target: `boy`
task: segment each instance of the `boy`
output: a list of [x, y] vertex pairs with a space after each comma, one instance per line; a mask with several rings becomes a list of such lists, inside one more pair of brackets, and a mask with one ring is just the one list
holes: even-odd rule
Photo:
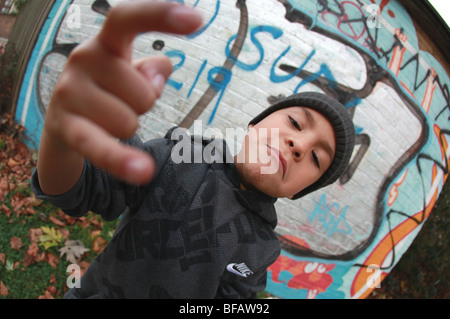
[[[231, 162], [174, 163], [172, 151], [179, 141], [171, 138], [176, 128], [169, 131], [165, 137], [143, 143], [135, 134], [138, 115], [147, 111], [159, 96], [172, 69], [168, 58], [157, 56], [131, 62], [131, 42], [137, 33], [153, 30], [184, 34], [192, 32], [201, 25], [201, 17], [191, 9], [171, 3], [158, 3], [146, 1], [125, 2], [112, 9], [99, 36], [75, 49], [58, 81], [48, 108], [38, 156], [38, 167], [32, 178], [32, 188], [39, 198], [50, 201], [72, 216], [79, 217], [92, 210], [108, 221], [123, 216], [111, 242], [90, 266], [81, 280], [81, 287], [72, 289], [65, 296], [70, 298], [249, 298], [265, 288], [266, 270], [278, 257], [280, 249], [274, 230], [277, 222], [274, 206], [277, 197], [297, 198], [335, 181], [348, 163], [354, 145], [354, 129], [346, 109], [332, 98], [314, 93], [295, 95], [277, 103], [252, 120], [241, 151]], [[194, 151], [208, 146], [209, 140], [191, 144]], [[276, 168], [265, 175], [261, 171], [274, 163]], [[223, 142], [223, 158], [228, 158], [227, 147]], [[127, 140], [117, 144], [116, 138]]]

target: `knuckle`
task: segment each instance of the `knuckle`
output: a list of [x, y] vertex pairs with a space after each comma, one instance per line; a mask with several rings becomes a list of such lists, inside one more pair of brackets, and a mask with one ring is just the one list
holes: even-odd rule
[[[70, 99], [71, 95], [72, 95], [73, 85], [70, 80], [66, 73], [63, 72], [58, 80], [57, 84], [56, 84], [52, 94], [52, 99], [58, 101], [63, 101], [69, 99]], [[59, 105], [61, 104], [57, 103], [55, 104]]]
[[69, 65], [73, 64], [76, 65], [80, 64], [88, 58], [89, 58], [89, 53], [88, 46], [84, 44], [82, 44], [75, 47], [70, 54], [68, 58], [67, 64]]
[[78, 149], [81, 153], [85, 153], [89, 142], [89, 138], [87, 134], [82, 130], [77, 129], [79, 130], [72, 130], [69, 135], [68, 141], [70, 146], [74, 149]]
[[51, 121], [50, 119], [45, 122], [45, 129], [47, 133], [48, 134], [53, 137], [54, 136], [62, 136], [61, 131], [62, 133], [62, 129], [61, 122], [63, 121], [52, 119]]

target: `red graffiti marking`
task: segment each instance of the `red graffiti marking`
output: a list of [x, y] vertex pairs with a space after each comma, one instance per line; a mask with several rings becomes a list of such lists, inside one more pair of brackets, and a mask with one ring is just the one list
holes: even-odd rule
[[324, 264], [316, 262], [300, 261], [296, 261], [285, 256], [281, 255], [273, 265], [268, 270], [272, 272], [272, 280], [275, 282], [283, 283], [287, 280], [281, 281], [279, 279], [280, 273], [283, 271], [287, 271], [294, 276], [287, 281], [287, 285], [289, 288], [302, 289], [308, 289], [307, 298], [312, 299], [316, 298], [318, 294], [326, 291], [333, 281], [333, 278], [330, 274], [326, 273], [335, 267], [335, 264]]

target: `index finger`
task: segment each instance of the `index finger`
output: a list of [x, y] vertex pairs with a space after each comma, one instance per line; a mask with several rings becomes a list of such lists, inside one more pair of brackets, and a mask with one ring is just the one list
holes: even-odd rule
[[99, 39], [104, 46], [112, 52], [131, 60], [131, 44], [137, 34], [144, 32], [154, 31], [181, 34], [187, 34], [191, 33], [200, 27], [202, 20], [201, 15], [195, 10], [186, 6], [174, 3], [170, 3], [146, 1], [133, 1], [120, 3], [110, 10], [102, 30], [99, 35]]

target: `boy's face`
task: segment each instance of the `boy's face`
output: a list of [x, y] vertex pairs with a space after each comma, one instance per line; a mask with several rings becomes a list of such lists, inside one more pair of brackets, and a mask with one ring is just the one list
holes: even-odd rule
[[249, 131], [245, 138], [241, 151], [235, 158], [235, 162], [244, 186], [248, 189], [256, 189], [272, 197], [291, 197], [315, 182], [322, 176], [332, 163], [336, 149], [335, 134], [332, 126], [328, 119], [320, 113], [310, 108], [296, 106], [282, 109], [272, 113], [254, 126], [249, 126]]

